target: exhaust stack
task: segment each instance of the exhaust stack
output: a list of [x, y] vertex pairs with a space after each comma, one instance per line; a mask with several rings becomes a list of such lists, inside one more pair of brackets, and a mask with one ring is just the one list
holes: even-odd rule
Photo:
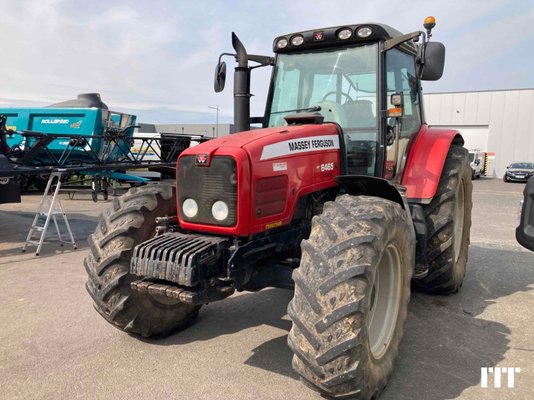
[[232, 31], [232, 43], [233, 47], [236, 52], [236, 59], [238, 64], [234, 73], [234, 123], [237, 132], [250, 130], [250, 97], [252, 96], [250, 92], [250, 80], [251, 70], [248, 65], [248, 56], [245, 48], [235, 33]]

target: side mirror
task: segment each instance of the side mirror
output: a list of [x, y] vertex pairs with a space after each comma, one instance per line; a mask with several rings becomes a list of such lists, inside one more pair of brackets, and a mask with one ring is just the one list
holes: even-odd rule
[[445, 46], [439, 42], [426, 42], [420, 46], [423, 46], [420, 57], [424, 57], [423, 63], [420, 66], [420, 80], [434, 81], [439, 80], [443, 74], [445, 58]]
[[219, 93], [220, 92], [224, 89], [225, 85], [226, 75], [226, 64], [223, 60], [217, 64], [215, 71], [214, 88], [215, 92]]
[[524, 192], [524, 197], [519, 225], [516, 230], [516, 241], [524, 247], [534, 252], [534, 178], [531, 178], [525, 187]]

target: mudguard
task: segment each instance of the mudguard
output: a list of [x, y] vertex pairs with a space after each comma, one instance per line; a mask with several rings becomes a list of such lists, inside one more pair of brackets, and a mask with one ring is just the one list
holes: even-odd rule
[[404, 209], [408, 208], [403, 199], [403, 197], [398, 188], [393, 185], [388, 181], [384, 179], [369, 176], [349, 175], [344, 175], [334, 178], [334, 181], [340, 185], [347, 194], [354, 195], [360, 195], [377, 196], [397, 203]]
[[437, 190], [445, 160], [451, 144], [455, 144], [464, 145], [464, 140], [458, 131], [450, 129], [429, 128], [425, 123], [422, 127], [415, 140], [408, 157], [405, 170], [402, 181], [402, 185], [406, 187], [406, 196], [409, 202], [426, 204], [430, 203]]
[[520, 224], [516, 229], [516, 238], [519, 244], [528, 249], [534, 252], [534, 178], [531, 178], [525, 187], [524, 192], [524, 198], [521, 215]]

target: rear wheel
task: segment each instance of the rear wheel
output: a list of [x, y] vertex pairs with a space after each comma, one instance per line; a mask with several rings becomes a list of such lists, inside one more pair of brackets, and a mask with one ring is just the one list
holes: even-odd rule
[[86, 287], [94, 302], [95, 309], [109, 322], [119, 329], [146, 337], [157, 335], [164, 336], [187, 326], [198, 314], [199, 307], [187, 305], [177, 301], [138, 292], [131, 289], [131, 282], [140, 278], [130, 273], [130, 261], [134, 247], [152, 237], [155, 231], [155, 217], [176, 214], [176, 202], [175, 187], [167, 184], [157, 184], [132, 189], [122, 196], [113, 199], [112, 206], [104, 212], [94, 234], [89, 237], [90, 251], [84, 262], [88, 277]]
[[410, 282], [413, 266], [413, 230], [403, 209], [397, 204], [387, 200], [373, 197], [345, 195], [325, 204], [324, 213], [313, 218], [310, 238], [302, 242], [302, 257], [300, 267], [294, 271], [295, 294], [288, 307], [288, 313], [294, 323], [288, 337], [288, 344], [294, 353], [293, 366], [304, 382], [329, 397], [369, 399], [381, 392], [391, 375], [401, 339], [410, 295]]
[[462, 284], [465, 275], [470, 237], [472, 198], [472, 186], [468, 156], [468, 151], [464, 148], [456, 145], [452, 145], [447, 156], [440, 180], [437, 192], [430, 204], [424, 208], [425, 215], [428, 231], [428, 237], [426, 255], [429, 263], [427, 275], [414, 283], [425, 291], [437, 293], [454, 293], [458, 291]]

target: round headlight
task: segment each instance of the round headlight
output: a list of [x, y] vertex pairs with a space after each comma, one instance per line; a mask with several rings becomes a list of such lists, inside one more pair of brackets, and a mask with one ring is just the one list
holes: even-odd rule
[[185, 216], [189, 218], [192, 218], [196, 216], [198, 212], [198, 206], [196, 201], [190, 198], [188, 198], [183, 202], [182, 206], [182, 210]]
[[337, 33], [337, 37], [342, 40], [344, 40], [350, 38], [352, 35], [352, 30], [347, 28], [341, 30]]
[[365, 26], [359, 28], [356, 33], [358, 37], [362, 38], [366, 38], [370, 36], [372, 33], [372, 28], [367, 26]]
[[212, 214], [215, 219], [219, 221], [223, 221], [227, 218], [229, 214], [229, 210], [227, 204], [224, 202], [219, 200], [215, 202], [212, 206]]
[[291, 38], [291, 44], [294, 46], [299, 46], [303, 44], [304, 40], [304, 39], [302, 35], [296, 35]]
[[282, 49], [288, 46], [288, 40], [286, 38], [282, 38], [277, 41], [276, 46], [278, 49]]

